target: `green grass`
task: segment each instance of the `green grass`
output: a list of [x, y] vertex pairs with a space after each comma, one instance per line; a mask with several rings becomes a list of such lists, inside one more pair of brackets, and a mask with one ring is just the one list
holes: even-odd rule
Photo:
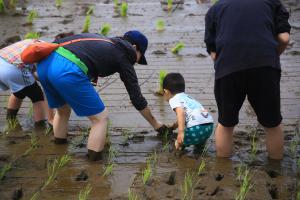
[[199, 165], [197, 174], [200, 175], [202, 174], [206, 166], [206, 164], [205, 159], [202, 159], [200, 165]]
[[27, 17], [27, 23], [29, 24], [33, 24], [33, 22], [38, 16], [38, 14], [35, 10], [31, 10], [33, 11], [30, 11]]
[[159, 31], [164, 31], [165, 29], [165, 21], [162, 19], [158, 19], [156, 22], [156, 30]]
[[107, 176], [111, 175], [114, 167], [114, 163], [111, 163], [109, 164], [104, 167], [104, 171], [103, 176]]
[[0, 170], [0, 180], [4, 180], [2, 179], [4, 178], [6, 173], [12, 169], [12, 163], [7, 163], [9, 164], [5, 164]]
[[39, 39], [40, 37], [40, 33], [34, 32], [30, 32], [25, 35], [25, 39]]
[[91, 22], [91, 16], [89, 15], [87, 15], [85, 19], [84, 25], [83, 28], [82, 33], [88, 33], [89, 31], [90, 26]]
[[152, 173], [152, 169], [151, 164], [148, 160], [147, 163], [146, 167], [142, 173], [142, 180], [144, 185], [146, 185], [149, 181], [151, 177]]
[[[160, 70], [159, 73], [159, 94], [161, 94], [162, 96], [163, 92], [163, 82], [167, 74], [167, 71], [165, 70]], [[167, 132], [166, 134], [168, 134]]]
[[57, 8], [60, 8], [62, 5], [63, 0], [55, 0], [55, 4]]
[[129, 189], [128, 190], [128, 200], [138, 200], [138, 196], [135, 194]]
[[86, 14], [86, 15], [90, 15], [94, 14], [94, 12], [95, 6], [89, 6], [87, 11]]
[[4, 13], [5, 11], [5, 7], [4, 0], [0, 0], [0, 13]]
[[126, 17], [127, 16], [128, 6], [127, 2], [123, 1], [121, 5], [121, 15], [122, 17]]
[[181, 199], [184, 200], [192, 200], [193, 198], [194, 190], [195, 186], [198, 182], [194, 173], [188, 170], [185, 174], [184, 180], [181, 187], [182, 196]]
[[92, 191], [92, 188], [90, 184], [87, 184], [86, 187], [85, 187], [81, 190], [80, 191], [78, 199], [81, 200], [87, 200], [89, 196], [91, 191]]
[[249, 191], [253, 186], [251, 183], [250, 171], [246, 168], [245, 168], [244, 172], [242, 176], [243, 176], [243, 179], [242, 184], [240, 188], [239, 193], [238, 192], [235, 196], [235, 200], [245, 200], [246, 196]]
[[172, 10], [173, 4], [173, 0], [167, 0], [167, 9], [170, 13]]
[[101, 35], [107, 36], [111, 29], [111, 25], [108, 23], [104, 23], [101, 28], [99, 32]]
[[171, 49], [171, 52], [174, 54], [178, 54], [185, 46], [186, 45], [182, 42], [180, 42], [176, 44], [175, 47]]

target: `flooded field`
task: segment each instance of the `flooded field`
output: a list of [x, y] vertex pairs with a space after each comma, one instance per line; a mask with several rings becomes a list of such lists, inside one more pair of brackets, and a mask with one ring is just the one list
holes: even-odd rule
[[[290, 22], [292, 26], [291, 44], [282, 57], [281, 101], [285, 136], [285, 150], [283, 162], [278, 163], [269, 161], [266, 156], [265, 135], [257, 121], [254, 113], [248, 102], [244, 104], [240, 114], [240, 123], [236, 129], [234, 145], [235, 152], [231, 159], [219, 159], [215, 158], [214, 137], [210, 138], [204, 151], [196, 152], [189, 148], [182, 152], [174, 151], [172, 137], [157, 138], [156, 133], [132, 106], [124, 86], [117, 74], [99, 81], [97, 88], [110, 113], [109, 143], [103, 160], [98, 162], [88, 162], [86, 158], [86, 142], [89, 123], [86, 118], [79, 118], [72, 113], [69, 129], [68, 145], [54, 145], [52, 133], [32, 127], [30, 104], [27, 98], [18, 116], [19, 125], [13, 130], [8, 130], [5, 118], [8, 93], [0, 93], [0, 178], [0, 200], [13, 199], [48, 199], [55, 200], [78, 199], [81, 191], [91, 189], [88, 199], [129, 199], [135, 195], [140, 199], [181, 199], [228, 200], [235, 199], [241, 188], [248, 186], [250, 190], [246, 197], [247, 200], [269, 200], [273, 199], [290, 200], [299, 200], [300, 192], [300, 66], [300, 5], [298, 1], [282, 0], [291, 13]], [[175, 119], [175, 115], [161, 97], [154, 95], [159, 87], [159, 70], [182, 73], [186, 80], [187, 93], [196, 98], [211, 111], [216, 122], [217, 118], [217, 108], [213, 93], [214, 73], [212, 62], [205, 49], [204, 39], [204, 17], [211, 3], [205, 2], [198, 4], [195, 0], [175, 1], [172, 8], [172, 12], [166, 12], [166, 5], [157, 0], [153, 1], [141, 0], [128, 0], [128, 17], [122, 17], [115, 12], [113, 0], [63, 0], [61, 7], [57, 8], [54, 1], [38, 0], [27, 0], [25, 10], [18, 3], [14, 12], [0, 16], [0, 46], [4, 46], [8, 43], [31, 32], [38, 32], [43, 40], [52, 41], [54, 36], [61, 32], [73, 31], [77, 33], [81, 33], [89, 5], [95, 7], [91, 17], [90, 32], [97, 32], [104, 23], [111, 24], [111, 30], [108, 36], [119, 36], [131, 29], [142, 30], [149, 38], [149, 48], [147, 52], [148, 66], [135, 66], [142, 90], [155, 116], [163, 123], [171, 124]], [[177, 55], [171, 54], [171, 49], [180, 41], [184, 42], [186, 47]], [[27, 15], [32, 10], [37, 10], [38, 16], [30, 27], [27, 23]], [[165, 20], [165, 31], [156, 31], [156, 22], [159, 18]], [[55, 171], [48, 170], [56, 164]]]

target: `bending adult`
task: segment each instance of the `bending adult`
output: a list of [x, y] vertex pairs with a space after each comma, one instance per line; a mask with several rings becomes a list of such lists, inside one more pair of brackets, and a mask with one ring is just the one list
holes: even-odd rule
[[284, 51], [288, 44], [289, 40], [290, 26], [288, 22], [289, 14], [279, 0], [267, 0], [263, 1], [259, 0], [233, 0], [227, 1], [221, 0], [210, 8], [206, 16], [205, 42], [207, 46], [207, 50], [214, 61], [215, 69], [215, 86], [214, 90], [218, 108], [218, 125], [216, 131], [216, 144], [217, 156], [223, 157], [227, 157], [231, 155], [233, 143], [233, 129], [238, 123], [239, 119], [239, 111], [247, 95], [247, 97], [257, 116], [258, 122], [264, 127], [266, 134], [266, 144], [269, 157], [273, 159], [281, 159], [283, 156], [283, 149], [284, 139], [281, 124], [282, 118], [280, 108], [280, 81], [281, 73], [280, 60], [279, 56]]
[[[33, 39], [26, 39], [28, 40], [23, 40], [10, 45], [0, 50], [0, 91], [10, 90], [11, 94], [8, 100], [7, 111], [6, 118], [9, 120], [16, 119], [18, 112], [24, 98], [27, 97], [30, 99], [33, 105], [33, 118], [36, 126], [45, 125], [46, 117], [46, 111], [47, 107], [45, 103], [43, 93], [41, 87], [37, 83], [34, 76], [34, 65], [25, 65], [21, 60], [20, 55], [25, 48], [29, 45], [34, 43], [38, 41]], [[52, 118], [51, 111], [48, 111], [49, 116], [48, 118], [50, 125], [52, 122]]]
[[101, 160], [101, 153], [104, 147], [105, 143], [108, 113], [101, 99], [91, 83], [91, 80], [97, 80], [98, 77], [105, 77], [113, 74], [117, 72], [124, 84], [130, 97], [132, 104], [151, 125], [157, 132], [162, 132], [167, 128], [155, 119], [147, 105], [147, 101], [143, 96], [140, 89], [137, 76], [134, 67], [135, 63], [146, 65], [145, 53], [148, 45], [148, 41], [146, 37], [138, 31], [129, 31], [122, 37], [107, 38], [98, 34], [87, 33], [70, 36], [62, 39], [58, 39], [53, 42], [60, 43], [82, 38], [102, 38], [110, 41], [87, 41], [87, 40], [69, 44], [59, 48], [39, 64], [37, 69], [38, 75], [47, 96], [49, 107], [57, 109], [54, 119], [54, 131], [55, 143], [62, 144], [67, 142], [67, 126], [72, 108], [78, 116], [84, 116], [88, 117], [92, 124], [87, 144], [89, 160]]

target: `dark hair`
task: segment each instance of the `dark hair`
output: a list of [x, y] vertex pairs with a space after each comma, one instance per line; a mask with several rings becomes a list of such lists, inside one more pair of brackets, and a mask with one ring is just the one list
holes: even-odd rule
[[55, 36], [55, 39], [60, 39], [70, 36], [74, 35], [74, 32], [72, 31], [70, 32], [64, 32], [59, 34]]
[[180, 92], [185, 92], [185, 82], [183, 76], [179, 73], [168, 73], [164, 79], [163, 82], [163, 89], [167, 89], [168, 90], [173, 94], [182, 93]]

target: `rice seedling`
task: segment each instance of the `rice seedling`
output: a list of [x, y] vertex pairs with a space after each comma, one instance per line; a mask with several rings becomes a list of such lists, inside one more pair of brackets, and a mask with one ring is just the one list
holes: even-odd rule
[[9, 0], [9, 8], [11, 9], [15, 9], [16, 8], [16, 4], [17, 0]]
[[29, 199], [32, 200], [38, 200], [40, 196], [40, 191], [35, 192], [34, 195]]
[[148, 157], [147, 162], [150, 162], [154, 167], [157, 163], [157, 158], [158, 160], [157, 153], [155, 150], [154, 152]]
[[126, 17], [127, 16], [128, 6], [127, 2], [125, 1], [123, 1], [121, 5], [121, 15], [122, 17]]
[[148, 160], [146, 167], [142, 173], [142, 180], [144, 185], [146, 185], [149, 181], [150, 178], [152, 174], [152, 169], [151, 164]]
[[104, 171], [103, 176], [107, 176], [111, 175], [114, 167], [114, 163], [111, 163], [109, 164], [104, 167]]
[[4, 0], [0, 0], [0, 13], [4, 13], [5, 11], [5, 7]]
[[138, 196], [131, 191], [131, 189], [128, 189], [128, 200], [138, 200]]
[[251, 181], [250, 172], [247, 168], [246, 168], [243, 174], [243, 181], [238, 194], [235, 195], [235, 200], [243, 200], [247, 197], [246, 196], [249, 191], [253, 186], [250, 182]]
[[166, 152], [169, 148], [169, 144], [171, 143], [168, 142], [166, 143], [165, 143], [162, 149], [163, 152]]
[[30, 32], [25, 35], [25, 39], [39, 39], [40, 37], [40, 33], [34, 32]]
[[62, 168], [71, 160], [71, 156], [67, 155], [64, 155], [58, 158], [55, 158], [53, 162], [48, 162], [47, 165], [48, 173], [48, 177], [46, 181], [43, 185], [41, 189], [42, 190], [55, 180], [59, 171]]
[[290, 151], [292, 155], [293, 158], [295, 158], [297, 153], [298, 142], [296, 139], [294, 140], [290, 143]]
[[4, 180], [2, 179], [4, 178], [6, 173], [12, 169], [12, 163], [7, 163], [9, 164], [6, 164], [1, 168], [0, 173], [0, 180]]
[[91, 16], [89, 15], [87, 15], [85, 19], [84, 25], [83, 28], [82, 33], [88, 33], [89, 31], [91, 20]]
[[202, 159], [200, 164], [198, 168], [198, 173], [197, 171], [198, 176], [202, 174], [206, 166], [206, 164], [205, 159]]
[[254, 133], [251, 138], [251, 157], [250, 155], [251, 159], [251, 163], [252, 162], [256, 159], [257, 147], [256, 137], [255, 133]]
[[165, 30], [165, 21], [162, 19], [158, 19], [156, 22], [156, 30], [160, 32]]
[[33, 11], [30, 11], [27, 17], [27, 23], [31, 25], [33, 24], [34, 18], [35, 20], [38, 16], [38, 14], [35, 10], [31, 10]]
[[[160, 70], [159, 73], [159, 89], [158, 93], [161, 95], [163, 95], [163, 82], [167, 74], [167, 71], [165, 70]], [[169, 133], [166, 131], [165, 134], [166, 135]]]
[[92, 15], [94, 12], [95, 6], [89, 6], [87, 11], [86, 14], [87, 15]]
[[47, 136], [51, 133], [53, 132], [53, 128], [48, 125], [45, 131], [45, 136]]
[[119, 4], [119, 0], [115, 0], [113, 1], [114, 3], [114, 9], [117, 10], [118, 10]]
[[113, 146], [114, 145], [110, 145], [109, 151], [108, 154], [108, 162], [111, 163], [113, 162], [114, 158], [116, 158], [117, 157], [119, 153]]
[[23, 156], [27, 156], [29, 153], [38, 148], [39, 144], [38, 146], [38, 138], [33, 134], [32, 133], [31, 138], [30, 148], [29, 148], [21, 155]]
[[33, 116], [33, 105], [34, 104], [30, 103], [28, 114], [28, 118], [30, 118], [30, 120]]
[[192, 200], [193, 198], [194, 188], [197, 183], [196, 177], [195, 174], [189, 171], [188, 170], [185, 174], [184, 180], [181, 187], [182, 196], [181, 199], [184, 200]]
[[81, 200], [87, 200], [89, 196], [91, 191], [92, 191], [92, 188], [90, 184], [87, 184], [86, 187], [85, 187], [81, 190], [80, 190], [78, 199]]
[[55, 4], [57, 8], [60, 8], [62, 5], [63, 0], [55, 0]]
[[101, 35], [107, 36], [111, 29], [111, 25], [107, 23], [104, 23], [101, 28], [99, 32]]
[[11, 131], [17, 128], [18, 124], [18, 121], [16, 117], [12, 117], [14, 118], [8, 118], [7, 121], [7, 127], [4, 132], [7, 134]]
[[243, 179], [243, 175], [245, 168], [244, 170], [245, 166], [241, 164], [239, 164], [237, 170], [237, 178], [236, 178], [240, 183]]
[[171, 12], [172, 10], [173, 4], [173, 0], [167, 0], [167, 8], [168, 12]]
[[185, 46], [186, 45], [182, 42], [180, 42], [176, 44], [175, 47], [171, 49], [171, 52], [174, 54], [178, 54]]

